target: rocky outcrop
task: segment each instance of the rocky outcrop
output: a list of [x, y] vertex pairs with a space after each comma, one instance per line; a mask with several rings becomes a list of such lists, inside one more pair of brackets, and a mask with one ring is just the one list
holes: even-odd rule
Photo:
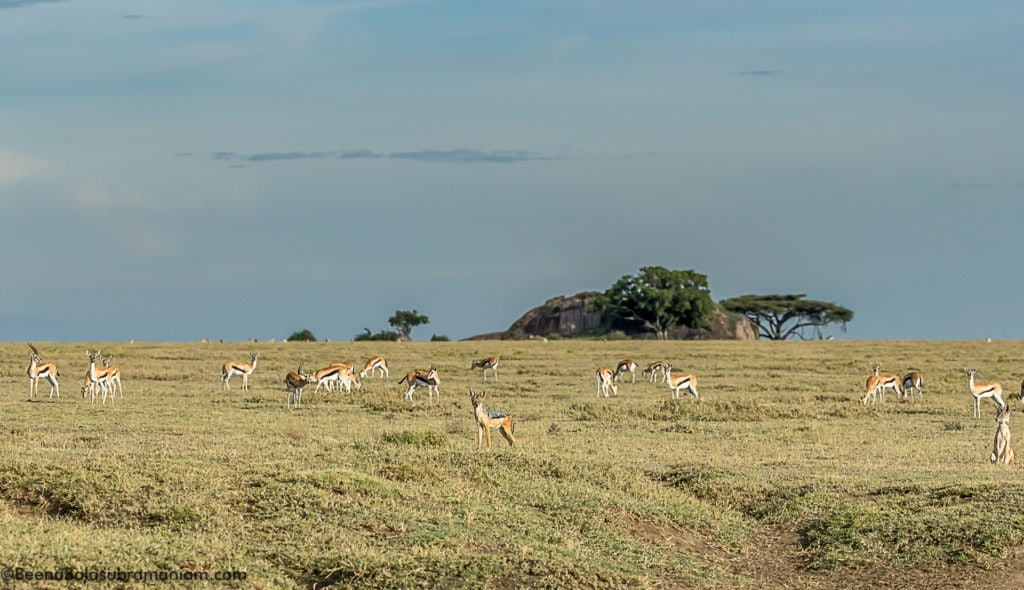
[[569, 297], [559, 296], [549, 299], [542, 305], [529, 311], [513, 324], [505, 333], [504, 339], [526, 339], [529, 335], [546, 337], [552, 335], [569, 338], [577, 336], [600, 327], [603, 321], [602, 315], [589, 310], [588, 302], [599, 296], [599, 292], [584, 292]]
[[[570, 338], [585, 335], [597, 335], [604, 331], [618, 330], [633, 338], [654, 338], [652, 334], [639, 325], [614, 323], [600, 314], [590, 310], [588, 305], [590, 301], [602, 294], [598, 292], [583, 292], [575, 295], [553, 297], [540, 306], [530, 310], [519, 319], [506, 331], [479, 335], [466, 340], [520, 340], [554, 336], [564, 338]], [[709, 329], [675, 328], [669, 333], [672, 339], [688, 340], [721, 339], [756, 340], [758, 336], [756, 328], [747, 318], [726, 313], [717, 308], [709, 320]]]

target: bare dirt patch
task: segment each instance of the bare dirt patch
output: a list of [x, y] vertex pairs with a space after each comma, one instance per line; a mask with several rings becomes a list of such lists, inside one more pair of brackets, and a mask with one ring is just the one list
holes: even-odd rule
[[895, 589], [937, 589], [948, 590], [979, 587], [991, 590], [1016, 590], [1024, 587], [1024, 546], [1008, 551], [1006, 558], [987, 569], [976, 565], [957, 567], [950, 566], [926, 570], [878, 567], [840, 569], [828, 572], [810, 570], [801, 537], [793, 531], [768, 530], [748, 546], [736, 551], [717, 545], [696, 532], [671, 525], [659, 525], [633, 519], [628, 532], [636, 538], [654, 544], [667, 545], [679, 553], [698, 557], [712, 567], [726, 574], [725, 587], [772, 588], [802, 590]]

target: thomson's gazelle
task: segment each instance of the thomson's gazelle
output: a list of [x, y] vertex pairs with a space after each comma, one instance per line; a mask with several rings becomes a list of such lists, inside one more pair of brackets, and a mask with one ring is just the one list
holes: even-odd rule
[[497, 368], [500, 360], [496, 357], [488, 357], [481, 359], [471, 361], [471, 369], [481, 368], [482, 372], [483, 380], [486, 381], [486, 374], [488, 369], [492, 370], [495, 380], [497, 380]]
[[602, 392], [606, 398], [609, 397], [609, 388], [614, 396], [617, 396], [617, 386], [615, 382], [615, 374], [610, 369], [603, 367], [597, 369], [595, 376], [596, 376], [597, 386], [597, 397], [600, 397]]
[[32, 343], [27, 343], [32, 352], [30, 356], [30, 363], [27, 372], [30, 382], [30, 400], [38, 390], [38, 379], [45, 379], [50, 383], [51, 387], [49, 398], [52, 398], [55, 391], [59, 400], [60, 396], [58, 380], [59, 375], [59, 371], [54, 363], [44, 363], [37, 350]]
[[914, 394], [916, 389], [918, 401], [923, 397], [922, 393], [923, 375], [920, 371], [912, 371], [904, 375], [902, 382], [903, 391], [905, 396], [909, 395], [911, 401], [915, 401]]
[[638, 367], [637, 363], [632, 359], [623, 359], [617, 364], [616, 371], [616, 377], [617, 377], [628, 371], [632, 374], [632, 383], [635, 383], [635, 374]]
[[102, 391], [102, 400], [105, 405], [108, 392], [108, 373], [106, 369], [96, 369], [96, 360], [100, 355], [100, 350], [93, 353], [87, 350], [86, 352], [90, 359], [89, 372], [88, 372], [90, 383], [89, 389], [91, 402], [95, 402], [98, 388]]
[[691, 374], [683, 373], [676, 375], [672, 375], [672, 365], [665, 365], [665, 371], [666, 381], [672, 393], [671, 397], [675, 399], [679, 397], [680, 390], [685, 390], [698, 400], [700, 398], [696, 388], [696, 377]]
[[412, 401], [414, 392], [417, 387], [426, 387], [428, 392], [428, 396], [433, 403], [433, 395], [436, 393], [439, 402], [439, 378], [436, 365], [433, 365], [428, 372], [414, 370], [408, 372], [399, 382], [399, 384], [408, 383], [409, 387], [404, 396], [406, 400]]
[[968, 387], [973, 399], [973, 406], [974, 412], [973, 417], [980, 418], [980, 400], [984, 398], [991, 398], [997, 403], [999, 410], [1006, 406], [1001, 397], [1002, 391], [1001, 384], [997, 382], [981, 383], [975, 383], [974, 377], [977, 369], [969, 369], [963, 368], [969, 379]]
[[878, 392], [881, 400], [884, 404], [884, 393], [886, 389], [893, 389], [896, 394], [901, 396], [902, 392], [900, 387], [901, 381], [900, 377], [895, 374], [880, 374], [880, 364], [873, 364], [873, 374], [879, 378], [879, 388]]
[[376, 375], [376, 371], [380, 371], [380, 378], [390, 377], [386, 361], [383, 356], [376, 356], [366, 361], [363, 369], [359, 374], [359, 379], [361, 380], [365, 378], [368, 374], [372, 377]]
[[242, 390], [248, 390], [248, 378], [254, 370], [257, 363], [258, 353], [250, 353], [251, 363], [228, 362], [223, 365], [222, 370], [222, 388], [230, 389], [229, 382], [230, 378], [235, 375], [242, 375]]
[[112, 355], [103, 359], [103, 364], [107, 371], [107, 376], [109, 384], [111, 399], [113, 400], [115, 387], [117, 390], [123, 400], [123, 388], [121, 382], [121, 372], [119, 367], [111, 364], [112, 362]]
[[667, 364], [667, 361], [657, 361], [650, 364], [647, 368], [642, 371], [642, 378], [648, 378], [651, 383], [657, 382], [657, 373], [662, 372], [662, 380], [664, 383], [664, 369]]
[[305, 386], [313, 382], [315, 379], [302, 371], [303, 362], [300, 362], [296, 372], [290, 372], [285, 376], [286, 389], [288, 393], [287, 405], [291, 406], [293, 402], [296, 406], [300, 405], [302, 392]]

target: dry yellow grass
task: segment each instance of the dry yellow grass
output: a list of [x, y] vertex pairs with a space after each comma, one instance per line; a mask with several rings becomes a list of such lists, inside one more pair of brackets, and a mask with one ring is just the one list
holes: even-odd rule
[[[1021, 573], [1003, 560], [1024, 543], [1019, 466], [997, 467], [988, 463], [994, 429], [992, 402], [983, 403], [984, 419], [973, 419], [963, 366], [979, 369], [979, 379], [1001, 381], [1009, 399], [1024, 376], [1024, 342], [637, 342], [553, 341], [542, 342], [202, 344], [36, 343], [45, 359], [60, 366], [63, 399], [28, 401], [27, 349], [23, 343], [0, 344], [0, 514], [0, 566], [42, 570], [67, 567], [80, 569], [246, 571], [248, 579], [228, 585], [269, 588], [338, 584], [359, 586], [566, 587], [744, 586], [849, 587], [874, 579], [899, 580], [904, 587], [999, 581]], [[287, 409], [283, 377], [302, 360], [308, 370], [337, 360], [361, 362], [378, 353], [387, 357], [392, 378], [369, 379], [353, 395], [304, 393], [302, 408]], [[661, 358], [698, 377], [702, 400], [670, 400], [667, 385], [621, 382], [617, 398], [598, 398], [594, 370], [630, 356], [643, 365]], [[892, 373], [915, 369], [925, 373], [923, 404], [900, 403], [890, 393], [883, 404], [864, 407], [858, 400], [873, 361]], [[86, 348], [113, 353], [123, 372], [125, 398], [104, 406], [81, 399], [77, 389], [88, 367]], [[468, 388], [487, 390], [487, 406], [515, 414], [517, 447], [478, 451]], [[421, 389], [412, 405], [402, 400], [401, 374], [439, 366], [441, 402], [430, 405]], [[256, 351], [261, 355], [248, 392], [220, 389], [220, 366]], [[483, 382], [471, 359], [501, 356], [500, 380]]]

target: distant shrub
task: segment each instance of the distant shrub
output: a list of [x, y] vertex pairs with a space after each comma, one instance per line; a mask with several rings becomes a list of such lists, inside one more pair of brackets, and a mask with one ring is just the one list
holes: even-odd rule
[[290, 342], [300, 341], [316, 342], [318, 340], [311, 331], [307, 329], [303, 329], [303, 330], [295, 332], [287, 338]]
[[430, 341], [433, 342], [449, 342], [450, 340], [449, 336], [443, 335], [436, 335], [436, 334], [431, 337]]
[[358, 341], [397, 341], [400, 336], [399, 332], [391, 331], [387, 331], [383, 330], [373, 334], [368, 328], [364, 328], [365, 332], [354, 336], [353, 340]]

